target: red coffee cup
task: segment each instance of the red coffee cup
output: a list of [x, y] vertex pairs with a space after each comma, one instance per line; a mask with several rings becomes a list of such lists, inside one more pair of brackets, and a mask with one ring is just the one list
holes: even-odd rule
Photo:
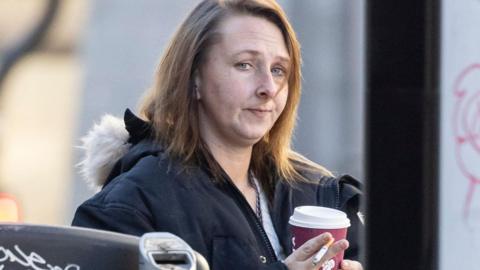
[[[291, 226], [293, 250], [297, 249], [307, 241], [312, 238], [326, 232], [330, 232], [336, 241], [346, 238], [347, 233], [347, 229], [350, 225], [350, 221], [345, 213], [339, 210], [324, 207], [312, 206], [299, 206], [294, 209], [294, 213], [290, 218], [289, 223]], [[323, 264], [323, 270], [337, 270], [343, 258], [344, 252], [339, 253], [333, 258]]]

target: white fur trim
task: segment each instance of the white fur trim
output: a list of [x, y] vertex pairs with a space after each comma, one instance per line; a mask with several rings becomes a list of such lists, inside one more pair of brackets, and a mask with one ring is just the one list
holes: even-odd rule
[[129, 134], [125, 127], [124, 121], [111, 115], [104, 115], [99, 124], [95, 124], [85, 137], [81, 138], [82, 145], [79, 147], [84, 150], [84, 159], [77, 165], [80, 169], [80, 173], [89, 186], [97, 189], [103, 185], [116, 162], [127, 152], [131, 145], [127, 143], [129, 136]]

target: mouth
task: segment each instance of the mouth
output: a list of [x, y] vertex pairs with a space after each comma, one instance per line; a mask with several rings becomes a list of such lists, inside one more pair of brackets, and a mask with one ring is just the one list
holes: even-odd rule
[[249, 108], [248, 111], [259, 117], [263, 117], [271, 113], [274, 110], [269, 109], [257, 108]]

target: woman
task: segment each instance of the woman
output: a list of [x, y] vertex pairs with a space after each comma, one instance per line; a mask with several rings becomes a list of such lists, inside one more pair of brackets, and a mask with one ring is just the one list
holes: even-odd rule
[[[294, 32], [279, 5], [274, 0], [208, 0], [200, 3], [185, 20], [174, 36], [159, 65], [154, 86], [147, 94], [141, 107], [142, 120], [127, 110], [125, 117], [125, 128], [118, 130], [116, 121], [108, 118], [88, 135], [85, 142], [91, 145], [106, 145], [111, 151], [94, 149], [83, 163], [85, 174], [90, 178], [96, 178], [103, 187], [101, 191], [78, 208], [72, 225], [109, 230], [136, 235], [152, 231], [167, 231], [181, 237], [207, 259], [212, 269], [320, 269], [323, 262], [348, 248], [348, 240], [336, 241], [320, 263], [313, 264], [313, 255], [333, 237], [327, 233], [312, 239], [293, 252], [287, 220], [296, 206], [308, 204], [339, 208], [347, 212], [353, 224], [349, 231], [352, 247], [346, 251], [346, 257], [354, 258], [357, 252], [358, 208], [359, 193], [356, 181], [348, 177], [335, 178], [328, 171], [291, 150], [290, 143], [300, 96], [300, 48]], [[362, 269], [358, 262], [345, 260], [341, 269]], [[117, 145], [112, 143], [112, 138], [125, 138]], [[114, 157], [104, 152], [117, 152]], [[90, 172], [92, 166], [101, 169]]]

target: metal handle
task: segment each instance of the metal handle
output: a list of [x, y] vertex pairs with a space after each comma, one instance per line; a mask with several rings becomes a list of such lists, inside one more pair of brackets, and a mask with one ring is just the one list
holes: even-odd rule
[[177, 236], [170, 233], [160, 232], [156, 232], [154, 233], [148, 233], [143, 235], [140, 240], [140, 255], [139, 270], [156, 270], [160, 269], [165, 270], [209, 270], [208, 264], [203, 256], [192, 249], [187, 243]]

